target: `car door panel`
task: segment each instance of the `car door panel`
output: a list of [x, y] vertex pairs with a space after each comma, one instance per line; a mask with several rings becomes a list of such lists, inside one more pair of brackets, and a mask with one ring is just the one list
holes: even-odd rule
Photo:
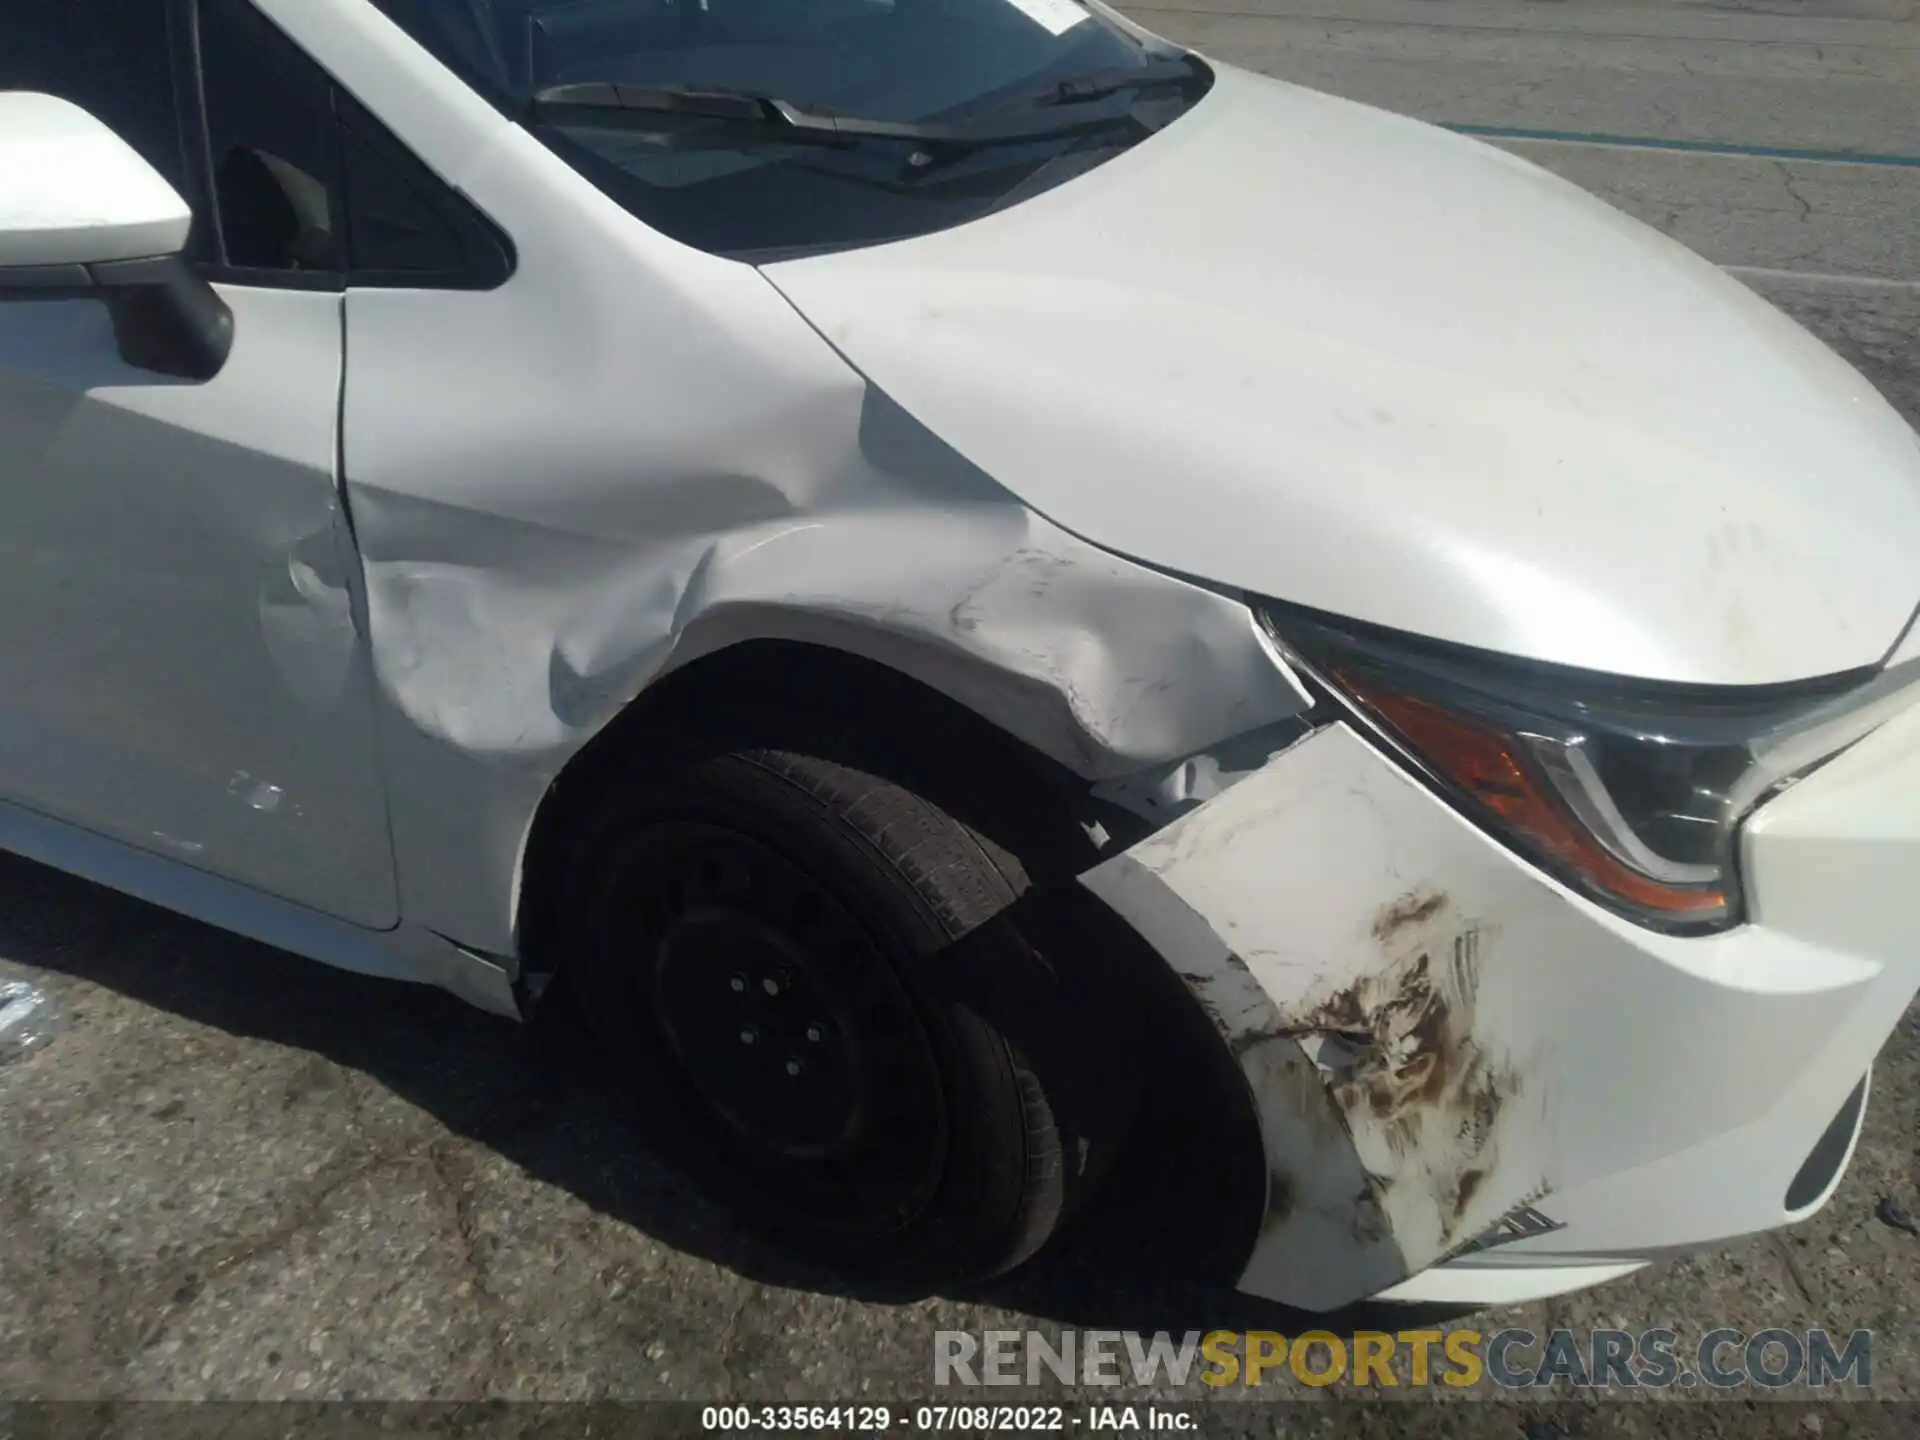
[[176, 858], [368, 927], [395, 924], [397, 908], [368, 677], [354, 619], [352, 543], [337, 484], [342, 319], [337, 291], [220, 286], [235, 318], [234, 352], [218, 377], [197, 385], [134, 370], [118, 356], [103, 305], [83, 300], [0, 304], [0, 784], [0, 798]]

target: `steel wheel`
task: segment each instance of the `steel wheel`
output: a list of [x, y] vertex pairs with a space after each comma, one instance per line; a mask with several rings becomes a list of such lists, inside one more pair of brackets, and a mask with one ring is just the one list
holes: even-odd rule
[[821, 1225], [858, 1230], [903, 1223], [925, 1205], [937, 1183], [947, 1143], [938, 1061], [914, 1006], [871, 936], [817, 880], [749, 836], [683, 821], [656, 826], [638, 849], [632, 915], [636, 954], [630, 1001], [657, 1034], [687, 1087], [712, 1111], [730, 1144], [791, 1204], [813, 1211]]

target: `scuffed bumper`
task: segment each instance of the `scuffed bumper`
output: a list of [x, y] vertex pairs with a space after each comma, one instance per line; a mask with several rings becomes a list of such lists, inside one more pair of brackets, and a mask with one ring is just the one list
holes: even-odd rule
[[1663, 1253], [1767, 1228], [1810, 1214], [1825, 1201], [1849, 1156], [1862, 1107], [1848, 1104], [1920, 984], [1920, 918], [1905, 900], [1920, 867], [1920, 710], [1909, 711], [1762, 808], [1744, 829], [1749, 922], [1717, 937], [1681, 938], [1650, 933], [1594, 906], [1514, 857], [1342, 724], [1317, 732], [1242, 782], [1082, 877], [1183, 977], [1237, 1059], [1259, 1115], [1269, 1180], [1264, 1221], [1239, 1283], [1243, 1290], [1309, 1309], [1329, 1310], [1366, 1297], [1496, 1305], [1622, 1276]]

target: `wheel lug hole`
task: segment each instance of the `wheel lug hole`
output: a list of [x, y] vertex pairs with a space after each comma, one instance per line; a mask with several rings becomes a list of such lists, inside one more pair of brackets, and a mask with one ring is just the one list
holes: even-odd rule
[[729, 980], [729, 987], [732, 992], [738, 994], [744, 994], [748, 988], [746, 977], [736, 974]]
[[803, 1074], [805, 1067], [801, 1060], [797, 1057], [790, 1057], [787, 1061], [785, 1067], [787, 1076], [797, 1078]]
[[761, 988], [768, 997], [777, 997], [782, 991], [782, 984], [777, 980], [770, 977], [761, 981]]
[[753, 1027], [745, 1027], [739, 1033], [739, 1040], [742, 1045], [749, 1046], [756, 1044], [759, 1038], [758, 1030]]
[[824, 1027], [816, 1023], [806, 1025], [804, 1034], [807, 1041], [812, 1044], [821, 1044], [825, 1037]]

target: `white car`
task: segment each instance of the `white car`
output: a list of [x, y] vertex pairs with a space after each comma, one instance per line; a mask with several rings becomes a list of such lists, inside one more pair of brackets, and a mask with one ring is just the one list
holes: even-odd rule
[[1204, 1014], [1265, 1187], [1240, 1286], [1321, 1311], [1369, 1297], [1489, 1305], [1607, 1281], [1667, 1253], [1804, 1218], [1833, 1191], [1859, 1131], [1873, 1058], [1920, 984], [1920, 443], [1866, 381], [1731, 278], [1554, 177], [1479, 142], [1189, 55], [1078, 0], [7, 0], [0, 119], [0, 846], [334, 965], [434, 984], [511, 1015], [563, 979], [670, 1153], [743, 1216], [868, 1272], [930, 1285], [1010, 1267], [1041, 1247], [1119, 1146], [1142, 1048]]

